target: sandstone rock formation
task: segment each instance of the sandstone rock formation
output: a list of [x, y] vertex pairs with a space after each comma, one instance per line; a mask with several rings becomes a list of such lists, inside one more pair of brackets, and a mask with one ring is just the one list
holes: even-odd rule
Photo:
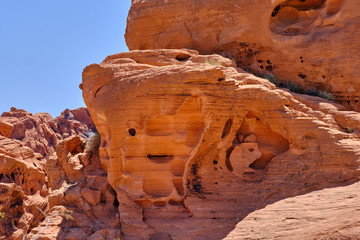
[[[13, 108], [11, 112], [3, 113], [0, 119], [1, 132], [0, 141], [0, 239], [24, 239], [41, 239], [45, 240], [56, 239], [120, 239], [120, 226], [118, 214], [116, 208], [118, 204], [115, 193], [109, 185], [104, 171], [101, 166], [98, 154], [100, 139], [98, 135], [91, 135], [87, 140], [74, 134], [83, 133], [94, 127], [91, 119], [86, 109], [65, 110], [61, 116], [53, 119], [47, 114], [39, 114], [33, 115], [23, 110], [18, 110]], [[56, 154], [54, 151], [56, 143]], [[42, 154], [47, 155], [46, 159]], [[60, 139], [65, 136], [65, 140]]]
[[228, 240], [241, 239], [299, 239], [299, 235], [303, 239], [318, 239], [322, 240], [329, 239], [360, 239], [360, 220], [359, 216], [360, 206], [359, 201], [360, 183], [358, 182], [349, 186], [325, 189], [286, 199], [267, 206], [252, 213], [242, 220], [230, 234], [224, 239]]
[[195, 49], [204, 54], [217, 53], [235, 60], [238, 66], [259, 76], [271, 73], [283, 81], [295, 81], [307, 89], [321, 89], [332, 92], [337, 101], [349, 109], [360, 111], [360, 80], [359, 61], [356, 53], [360, 52], [360, 32], [356, 30], [360, 24], [360, 2], [351, 0], [260, 0], [256, 1], [240, 0], [223, 1], [217, 0], [133, 0], [129, 14], [126, 35], [127, 44], [130, 50], [138, 49], [179, 48]]
[[60, 140], [70, 136], [85, 133], [95, 128], [90, 116], [86, 108], [80, 108], [73, 110], [66, 109], [60, 116], [53, 119], [49, 113], [38, 113], [34, 115], [22, 109], [11, 108], [11, 112], [4, 112], [0, 118], [0, 135], [13, 139], [19, 140], [36, 152], [42, 154], [44, 157], [54, 153], [56, 144]]
[[[85, 102], [102, 137], [99, 151], [102, 164], [106, 171], [109, 182], [117, 194], [122, 231], [125, 239], [220, 239], [226, 236], [242, 218], [251, 212], [276, 201], [318, 189], [359, 180], [360, 114], [355, 112], [345, 112], [343, 106], [315, 97], [292, 93], [284, 89], [277, 89], [272, 83], [235, 67], [235, 62], [217, 55], [199, 55], [195, 50], [159, 50], [133, 51], [109, 56], [102, 63], [90, 65], [84, 69], [82, 86]], [[152, 5], [142, 5], [145, 13]], [[134, 9], [140, 1], [133, 1]], [[137, 23], [131, 14], [130, 19]], [[89, 192], [90, 197], [97, 195]], [[174, 1], [175, 6], [181, 1]]]

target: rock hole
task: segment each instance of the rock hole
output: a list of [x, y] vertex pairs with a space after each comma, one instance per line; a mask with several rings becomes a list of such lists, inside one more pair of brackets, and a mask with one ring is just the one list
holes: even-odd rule
[[[230, 172], [233, 172], [233, 168], [230, 161], [230, 156], [235, 147], [236, 146], [231, 146], [226, 152], [226, 158], [225, 162], [226, 166]], [[222, 169], [221, 166], [220, 168]]]
[[213, 164], [216, 165], [218, 164], [218, 161], [217, 160], [213, 160]]
[[136, 130], [134, 128], [130, 128], [128, 131], [131, 136], [135, 136], [136, 134]]
[[271, 64], [271, 61], [269, 60], [267, 60], [267, 64]]
[[117, 198], [116, 196], [113, 202], [113, 206], [117, 209], [119, 206], [119, 202]]
[[3, 179], [4, 175], [2, 172], [0, 175], [0, 183], [2, 179]]
[[16, 181], [15, 180], [15, 174], [13, 173], [11, 173], [11, 176], [12, 180]]
[[270, 72], [273, 71], [273, 67], [270, 65], [266, 67], [265, 70]]
[[275, 17], [278, 13], [280, 9], [280, 5], [277, 5], [274, 9], [271, 15], [273, 17]]
[[225, 81], [225, 78], [220, 78], [216, 81], [220, 82]]
[[36, 167], [38, 166], [34, 163], [32, 164]]
[[148, 153], [147, 158], [150, 160], [155, 163], [161, 164], [170, 162], [173, 158], [175, 156], [171, 155], [155, 155], [149, 154]]
[[261, 69], [265, 69], [264, 68], [261, 64], [260, 67]]
[[303, 59], [302, 61], [301, 59], [301, 63], [304, 63]]
[[322, 78], [325, 79], [326, 78], [323, 74]]
[[269, 152], [263, 152], [261, 157], [259, 158], [249, 165], [249, 167], [255, 170], [264, 170], [266, 167], [275, 156], [273, 153]]
[[257, 62], [261, 64], [263, 61], [264, 60], [257, 60]]
[[299, 77], [302, 79], [304, 79], [308, 76], [301, 73], [299, 73], [298, 76]]
[[254, 148], [250, 148], [248, 149], [250, 152], [254, 152]]
[[218, 183], [219, 182], [215, 182], [216, 186]]
[[191, 56], [186, 54], [180, 54], [175, 57], [177, 61], [182, 62], [184, 62], [190, 59]]
[[234, 121], [230, 118], [231, 119], [228, 119], [224, 126], [221, 138], [225, 138], [229, 133], [231, 129], [233, 122]]
[[355, 104], [357, 104], [359, 101], [360, 100], [355, 100]]

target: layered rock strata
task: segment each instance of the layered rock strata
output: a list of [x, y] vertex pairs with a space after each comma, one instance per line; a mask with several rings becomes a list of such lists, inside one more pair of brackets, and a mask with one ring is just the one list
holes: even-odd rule
[[268, 81], [245, 72], [232, 61], [217, 55], [201, 55], [191, 50], [146, 50], [116, 54], [108, 57], [101, 63], [88, 66], [84, 69], [82, 82], [83, 96], [96, 126], [102, 137], [100, 149], [101, 162], [107, 173], [108, 180], [117, 194], [122, 231], [125, 239], [220, 239], [226, 236], [242, 218], [251, 212], [273, 202], [313, 190], [359, 180], [360, 114], [355, 112], [344, 112], [345, 108], [340, 105], [315, 97], [292, 93], [284, 89], [278, 89]]
[[177, 0], [173, 1], [161, 0], [133, 0], [129, 14], [126, 35], [127, 44], [130, 50], [140, 49], [177, 48], [185, 48], [194, 49], [204, 54], [217, 53], [235, 60], [238, 66], [257, 75], [272, 74], [283, 81], [293, 81], [298, 83], [308, 90], [319, 89], [332, 92], [337, 102], [352, 110], [360, 111], [360, 80], [359, 61], [356, 53], [360, 52], [360, 31], [356, 30], [360, 23], [360, 2], [348, 0], [264, 0], [258, 1], [236, 0], [227, 1], [211, 0]]

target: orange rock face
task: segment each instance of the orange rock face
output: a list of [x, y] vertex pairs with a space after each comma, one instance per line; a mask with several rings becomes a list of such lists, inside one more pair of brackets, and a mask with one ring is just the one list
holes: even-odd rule
[[[234, 62], [218, 55], [204, 56], [189, 50], [147, 50], [116, 54], [105, 59], [103, 63], [90, 65], [83, 72], [83, 96], [96, 126], [102, 137], [100, 151], [101, 162], [107, 173], [108, 180], [117, 194], [122, 232], [127, 239], [220, 239], [228, 235], [238, 221], [254, 210], [279, 200], [313, 190], [336, 185], [342, 182], [351, 182], [359, 178], [360, 113], [344, 112], [345, 108], [340, 105], [315, 97], [293, 93], [277, 88], [267, 80], [253, 76], [236, 67]], [[95, 201], [96, 193], [87, 192], [88, 197]]]
[[138, 49], [177, 48], [185, 48], [194, 49], [204, 54], [217, 53], [236, 61], [238, 66], [260, 76], [271, 73], [283, 81], [293, 81], [298, 83], [306, 89], [321, 89], [332, 92], [337, 101], [349, 109], [360, 111], [360, 80], [359, 61], [356, 53], [360, 52], [360, 32], [356, 30], [360, 23], [360, 2], [348, 0], [269, 0], [254, 1], [180, 0], [174, 1], [160, 0], [134, 0], [129, 13], [127, 29], [125, 37], [130, 50]]

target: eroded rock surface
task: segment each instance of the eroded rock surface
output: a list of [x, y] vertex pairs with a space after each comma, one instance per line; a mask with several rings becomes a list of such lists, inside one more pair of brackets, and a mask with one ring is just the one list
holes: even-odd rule
[[86, 108], [80, 108], [73, 110], [66, 109], [61, 115], [53, 119], [49, 113], [38, 113], [34, 115], [22, 109], [11, 108], [11, 111], [2, 113], [0, 120], [0, 135], [3, 136], [21, 141], [35, 152], [40, 154], [45, 157], [55, 152], [55, 146], [60, 140], [73, 135], [82, 134], [95, 129], [94, 125]]
[[130, 50], [138, 49], [179, 48], [187, 48], [197, 50], [204, 54], [217, 53], [236, 61], [237, 66], [261, 76], [269, 73], [273, 74], [283, 81], [294, 81], [300, 84], [306, 89], [320, 89], [332, 92], [336, 100], [349, 109], [360, 111], [360, 80], [359, 61], [356, 53], [360, 52], [360, 31], [356, 30], [360, 23], [360, 2], [349, 0], [266, 0], [251, 1], [245, 0], [228, 1], [209, 0], [134, 0], [129, 13], [126, 37], [127, 44]]
[[298, 239], [301, 235], [301, 239], [311, 240], [340, 239], [360, 239], [360, 222], [359, 213], [360, 209], [359, 198], [360, 183], [358, 182], [349, 186], [325, 189], [286, 199], [267, 206], [250, 214], [237, 224], [236, 228], [224, 239], [228, 240], [247, 239]]
[[[184, 50], [146, 50], [116, 54], [108, 57], [101, 63], [88, 66], [83, 73], [83, 96], [95, 123], [102, 137], [100, 149], [101, 162], [107, 173], [108, 180], [117, 194], [122, 231], [126, 239], [220, 239], [226, 236], [242, 218], [251, 212], [273, 202], [317, 189], [355, 181], [359, 179], [360, 114], [355, 112], [344, 112], [345, 108], [340, 105], [315, 97], [291, 93], [283, 89], [278, 89], [268, 81], [236, 68], [234, 62], [218, 55], [200, 56], [196, 51]], [[133, 1], [135, 7], [139, 2]]]
[[[120, 239], [121, 232], [119, 218], [117, 210], [118, 203], [115, 193], [109, 184], [99, 159], [98, 150], [101, 138], [98, 134], [84, 133], [95, 127], [88, 113], [85, 108], [74, 110], [65, 110], [62, 116], [53, 119], [47, 114], [39, 114], [33, 115], [23, 110], [14, 109], [10, 112], [3, 114], [0, 120], [6, 123], [0, 126], [11, 126], [9, 131], [0, 131], [3, 136], [0, 136], [0, 238], [9, 240], [32, 239], [52, 240], [59, 239], [90, 239], [94, 240], [107, 239], [111, 240]], [[14, 139], [21, 135], [21, 140]], [[40, 152], [48, 156], [45, 158]], [[48, 140], [54, 138], [53, 142]]]

